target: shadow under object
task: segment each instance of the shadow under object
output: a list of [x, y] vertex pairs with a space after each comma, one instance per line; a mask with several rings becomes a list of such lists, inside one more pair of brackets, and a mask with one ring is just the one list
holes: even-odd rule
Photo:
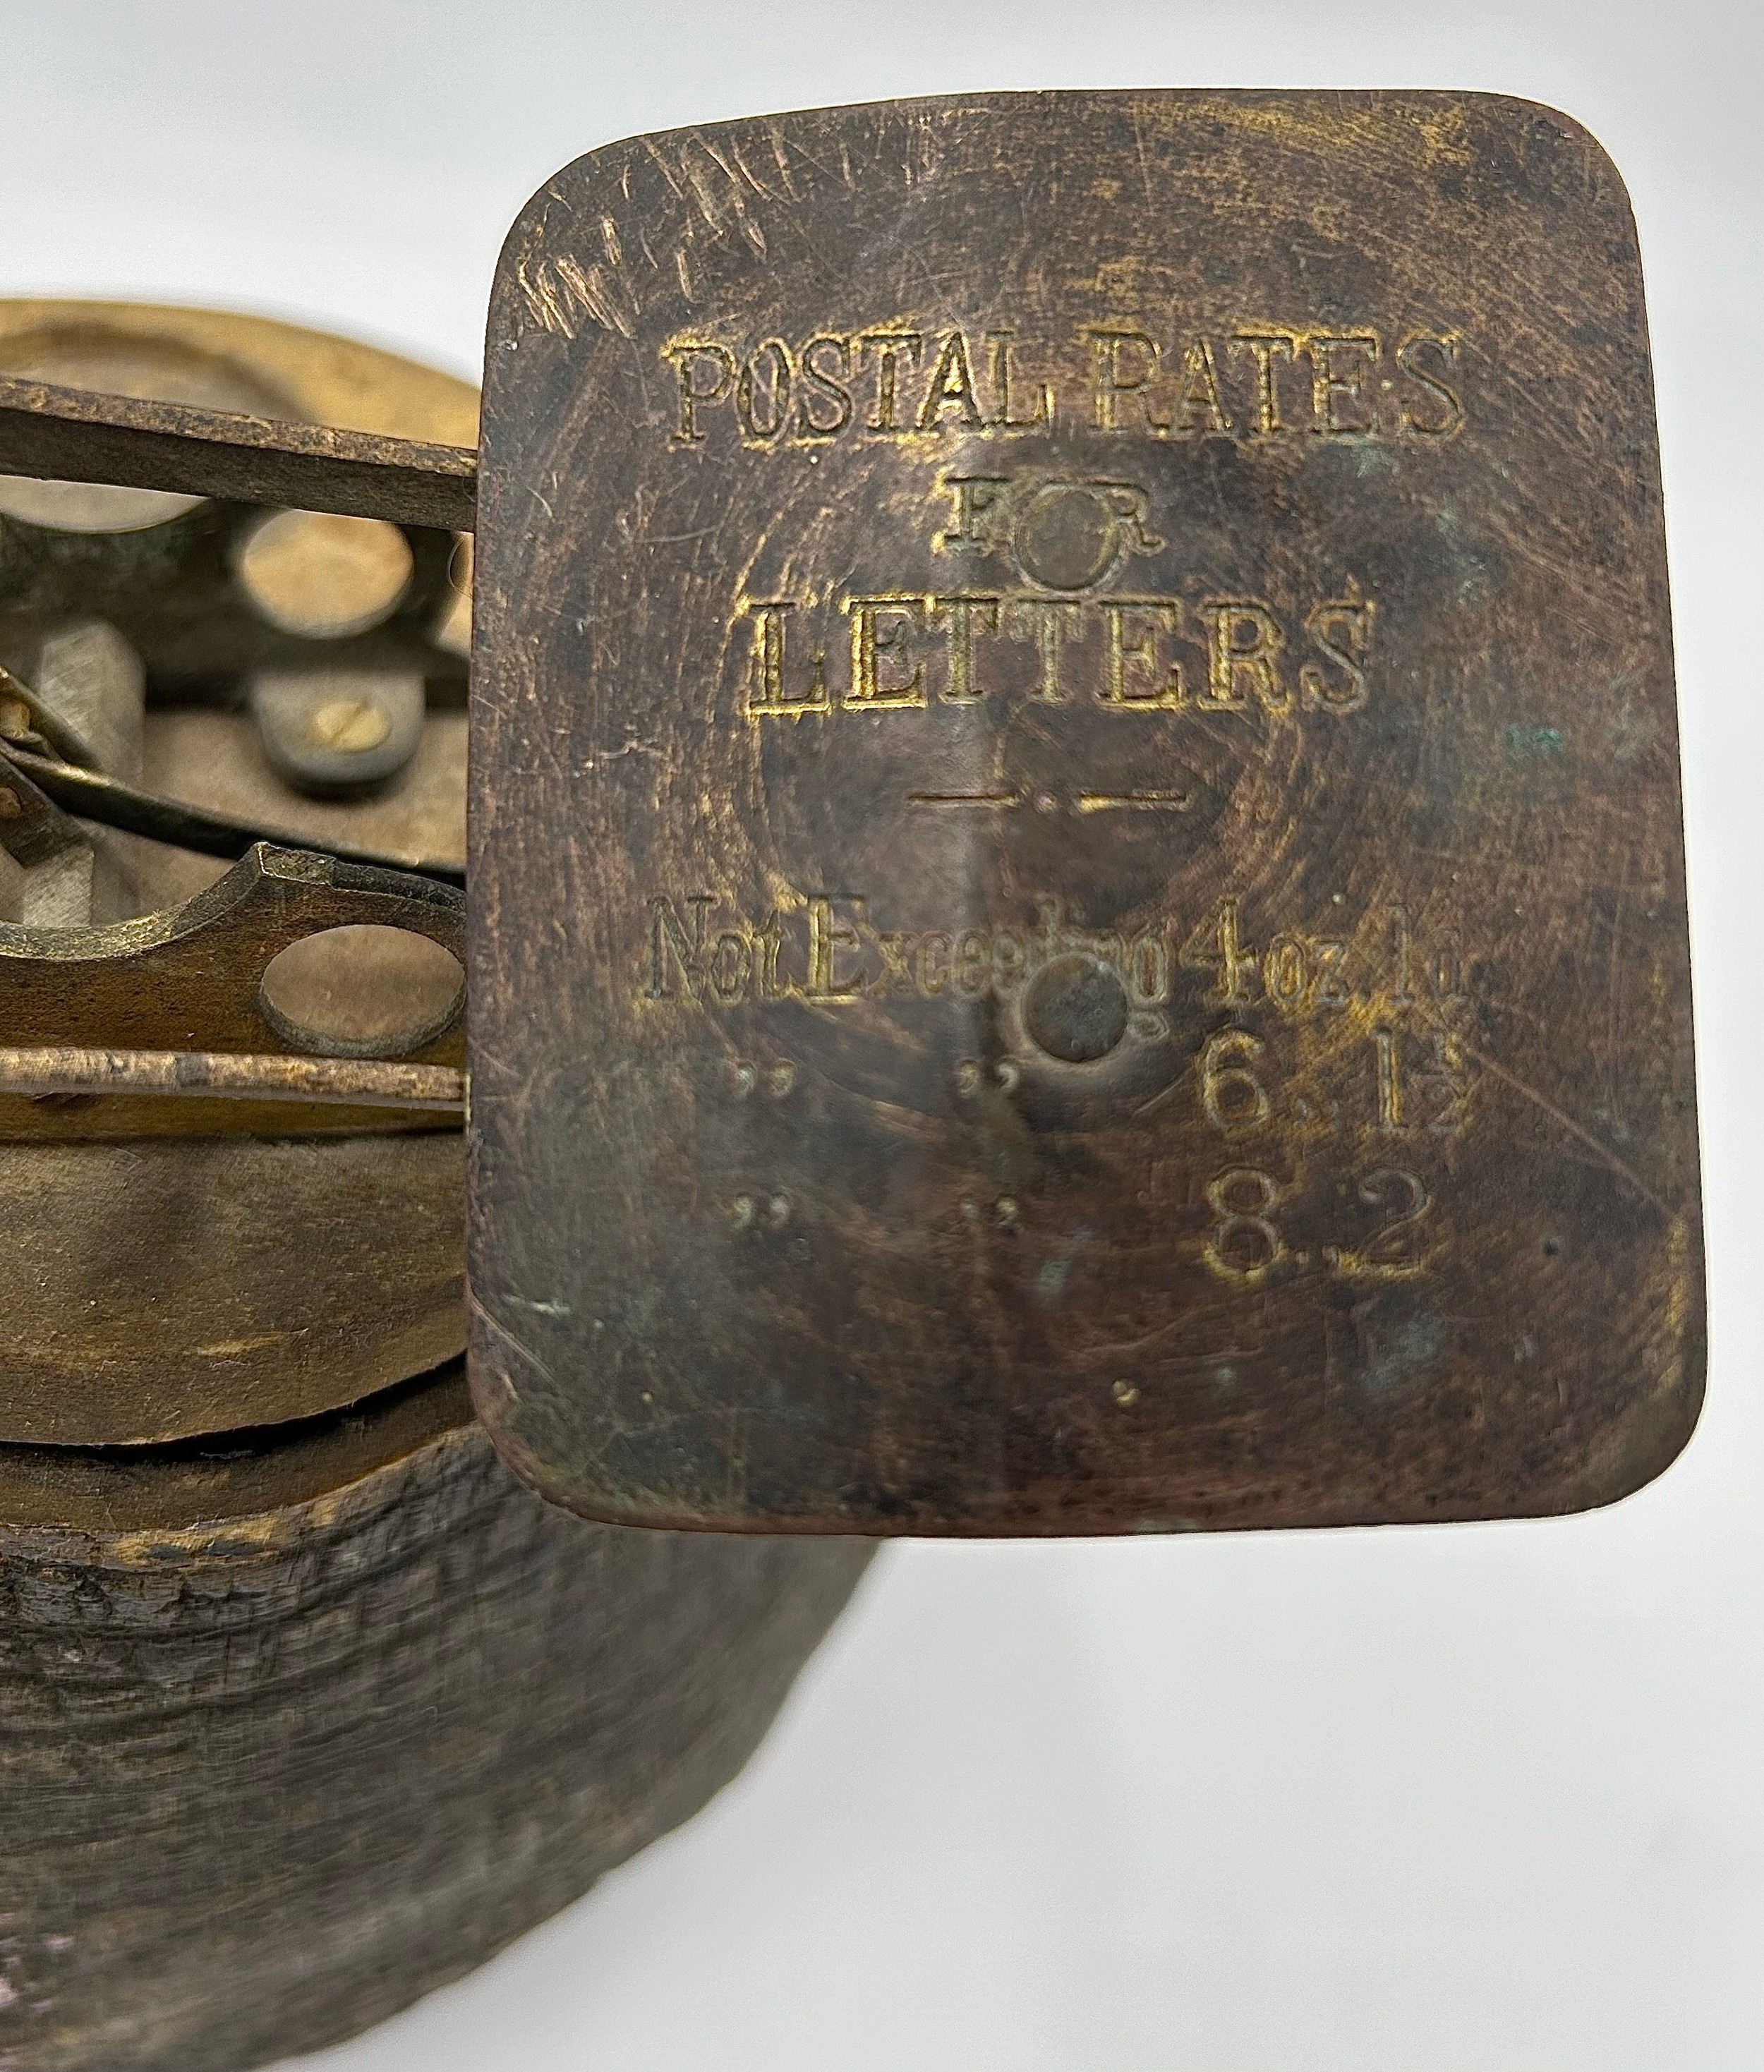
[[[870, 1556], [866, 1544], [752, 1544], [591, 1527], [546, 1505], [514, 1481], [473, 1421], [461, 1367], [463, 1169], [457, 1126], [324, 1110], [245, 1116], [233, 1102], [10, 1097], [0, 1107], [0, 1182], [14, 1277], [0, 1346], [0, 2061], [8, 2072], [231, 2072], [339, 2041], [471, 1967], [701, 1806], [747, 1756]], [[458, 859], [463, 848], [462, 606], [446, 536], [415, 541], [408, 585], [373, 626], [313, 634], [252, 611], [229, 542], [253, 536], [253, 514], [158, 491], [0, 483], [0, 660], [51, 689], [117, 779], [330, 843]], [[476, 424], [471, 387], [365, 347], [259, 320], [143, 306], [0, 304], [0, 372], [460, 446]], [[1, 923], [27, 1034], [69, 1033], [31, 1004], [86, 942], [150, 958], [186, 955], [196, 939], [138, 917], [224, 915], [230, 955], [268, 956], [282, 932], [241, 946], [238, 887], [264, 908], [261, 855], [214, 902], [226, 864], [84, 828], [78, 841], [3, 887], [39, 919]], [[427, 714], [409, 763], [372, 793], [343, 802], [290, 791], [253, 728], [253, 676], [334, 669], [340, 740], [371, 732], [376, 683], [425, 684]], [[386, 972], [344, 955], [296, 980], [280, 1024], [191, 965], [212, 1050], [347, 1055], [348, 1038], [303, 1032]], [[111, 977], [108, 1014], [170, 1042], [169, 980], [134, 998]], [[285, 886], [289, 898], [353, 898], [348, 871]], [[456, 1056], [458, 1037], [413, 1029], [409, 1056]]]

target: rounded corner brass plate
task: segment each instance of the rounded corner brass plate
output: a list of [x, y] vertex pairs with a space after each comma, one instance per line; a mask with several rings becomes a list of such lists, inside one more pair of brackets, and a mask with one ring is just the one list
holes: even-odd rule
[[792, 114], [638, 139], [590, 154], [547, 185], [511, 234], [492, 299], [484, 402], [472, 749], [471, 1356], [478, 1408], [512, 1462], [549, 1495], [598, 1518], [734, 1530], [998, 1534], [1326, 1525], [1559, 1513], [1612, 1501], [1659, 1472], [1688, 1436], [1703, 1387], [1700, 1234], [1676, 714], [1659, 480], [1639, 265], [1622, 183], [1583, 131], [1529, 103], [1453, 93], [1176, 92], [964, 97]]

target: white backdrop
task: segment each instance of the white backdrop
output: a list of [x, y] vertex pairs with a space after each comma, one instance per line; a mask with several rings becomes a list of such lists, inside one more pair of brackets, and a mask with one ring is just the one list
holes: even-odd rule
[[1094, 1544], [907, 1546], [886, 1553], [751, 1768], [709, 1811], [476, 1975], [306, 2067], [340, 2072], [1755, 2072], [1764, 2059], [1764, 1564], [1758, 1039], [1764, 1019], [1758, 850], [1764, 762], [1761, 569], [1760, 28], [1751, 0], [1558, 0], [1445, 8], [1113, 0], [1107, 6], [644, 5], [310, 0], [303, 6], [9, 0], [5, 8], [0, 292], [125, 294], [251, 308], [358, 333], [475, 373], [489, 278], [504, 230], [531, 190], [581, 150], [644, 130], [800, 105], [987, 86], [1377, 84], [1495, 88], [1553, 102], [1591, 126], [1629, 179], [1647, 265], [1673, 564], [1691, 851], [1713, 1309], [1711, 1396], [1697, 1437], [1663, 1481], [1611, 1511], [1566, 1522]]

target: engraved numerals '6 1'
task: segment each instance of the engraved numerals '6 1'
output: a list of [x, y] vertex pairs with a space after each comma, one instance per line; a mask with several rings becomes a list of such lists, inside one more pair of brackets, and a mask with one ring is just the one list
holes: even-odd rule
[[[1404, 1135], [1415, 1131], [1440, 1137], [1458, 1136], [1464, 1128], [1470, 1081], [1458, 1042], [1447, 1030], [1433, 1030], [1424, 1062], [1417, 1066], [1413, 1057], [1416, 1041], [1391, 1028], [1378, 1028], [1370, 1038], [1370, 1071], [1366, 1076], [1367, 1110], [1363, 1116], [1383, 1135]], [[1211, 1126], [1231, 1135], [1252, 1130], [1269, 1123], [1276, 1111], [1263, 1061], [1269, 1045], [1251, 1030], [1233, 1026], [1213, 1032], [1202, 1044], [1197, 1065], [1202, 1109]]]

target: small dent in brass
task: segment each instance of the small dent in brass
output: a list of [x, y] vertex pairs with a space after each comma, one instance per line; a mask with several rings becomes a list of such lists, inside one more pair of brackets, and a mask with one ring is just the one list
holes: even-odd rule
[[1092, 956], [1075, 952], [1054, 958], [1041, 968], [1026, 992], [1023, 1011], [1026, 1030], [1037, 1046], [1051, 1055], [1073, 1064], [1093, 1062], [1115, 1049], [1127, 1031], [1130, 1009], [1126, 989], [1119, 974], [1108, 964]]
[[1105, 575], [1116, 557], [1117, 516], [1104, 495], [1087, 483], [1050, 484], [1030, 501], [1018, 523], [1015, 541], [1017, 557], [1027, 574], [1046, 587], [1067, 592], [1088, 588]]

